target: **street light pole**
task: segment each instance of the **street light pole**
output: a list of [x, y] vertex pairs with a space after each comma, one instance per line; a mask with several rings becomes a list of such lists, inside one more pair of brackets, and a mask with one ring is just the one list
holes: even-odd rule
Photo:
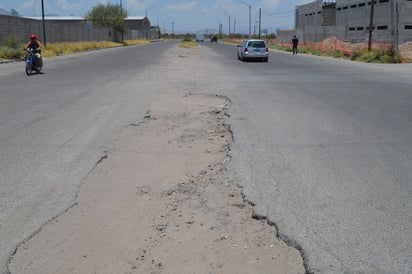
[[[148, 16], [148, 10], [152, 9], [154, 7], [152, 6], [148, 8], [146, 8], [145, 12], [145, 16], [148, 21], [148, 19], [147, 14]], [[150, 38], [148, 37], [149, 35], [149, 30], [147, 26], [146, 27], [146, 39]], [[149, 27], [150, 29], [150, 24]]]
[[249, 7], [249, 38], [251, 38], [251, 5], [246, 3], [247, 2], [241, 1], [241, 3]]
[[226, 13], [224, 13], [227, 17], [228, 15], [228, 38], [230, 38], [231, 30], [231, 16]]

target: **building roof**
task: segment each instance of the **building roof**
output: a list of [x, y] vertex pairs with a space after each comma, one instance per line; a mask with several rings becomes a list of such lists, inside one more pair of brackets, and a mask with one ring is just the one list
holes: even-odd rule
[[[76, 16], [45, 16], [45, 20], [84, 20], [84, 17]], [[30, 19], [37, 20], [42, 20], [42, 17], [40, 16], [22, 16], [20, 17]]]
[[[77, 21], [84, 20], [84, 17], [78, 16], [45, 16], [45, 20], [60, 21], [58, 20], [65, 21], [72, 20]], [[124, 20], [144, 20], [145, 17], [143, 16], [129, 16]], [[29, 19], [38, 20], [42, 20], [42, 17], [40, 16], [29, 17], [27, 16], [22, 16], [20, 17]]]

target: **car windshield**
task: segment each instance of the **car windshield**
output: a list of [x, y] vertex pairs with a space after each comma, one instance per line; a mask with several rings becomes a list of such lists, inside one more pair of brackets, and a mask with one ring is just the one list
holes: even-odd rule
[[264, 48], [266, 47], [264, 42], [262, 41], [251, 41], [250, 43], [249, 41], [248, 47], [257, 48]]

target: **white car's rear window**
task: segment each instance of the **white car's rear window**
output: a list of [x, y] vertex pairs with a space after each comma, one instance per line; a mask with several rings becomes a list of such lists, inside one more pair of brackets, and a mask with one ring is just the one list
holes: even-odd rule
[[266, 46], [264, 42], [262, 41], [251, 41], [248, 43], [248, 47], [257, 48], [265, 48]]

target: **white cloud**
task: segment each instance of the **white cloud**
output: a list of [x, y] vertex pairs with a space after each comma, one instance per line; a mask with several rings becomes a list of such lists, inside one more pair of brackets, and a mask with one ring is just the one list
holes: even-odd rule
[[195, 9], [198, 5], [197, 1], [192, 1], [192, 2], [176, 4], [166, 6], [165, 9], [173, 10], [184, 11], [190, 11]]
[[128, 0], [124, 2], [126, 2], [127, 8], [133, 11], [144, 11], [147, 7], [139, 0]]
[[207, 7], [202, 7], [201, 10], [206, 13], [208, 13], [212, 11], [213, 10]]
[[70, 2], [66, 0], [57, 0], [56, 5], [56, 7], [62, 10], [69, 11], [73, 11], [80, 10], [82, 7], [83, 9], [83, 4], [79, 2]]
[[71, 5], [65, 0], [58, 0], [56, 4], [57, 6], [58, 7], [65, 10], [69, 9]]
[[22, 7], [25, 8], [33, 8], [34, 3], [32, 2], [34, 1], [27, 1], [23, 3], [22, 2]]
[[260, 3], [259, 7], [260, 5], [260, 7], [273, 8], [277, 6], [280, 4], [280, 0], [264, 0]]
[[233, 5], [233, 0], [220, 0], [216, 1], [216, 2], [214, 6], [214, 8], [217, 8], [226, 10], [232, 8], [234, 4]]
[[278, 0], [265, 0], [261, 3], [264, 5], [269, 6], [276, 6], [278, 5], [280, 1]]

